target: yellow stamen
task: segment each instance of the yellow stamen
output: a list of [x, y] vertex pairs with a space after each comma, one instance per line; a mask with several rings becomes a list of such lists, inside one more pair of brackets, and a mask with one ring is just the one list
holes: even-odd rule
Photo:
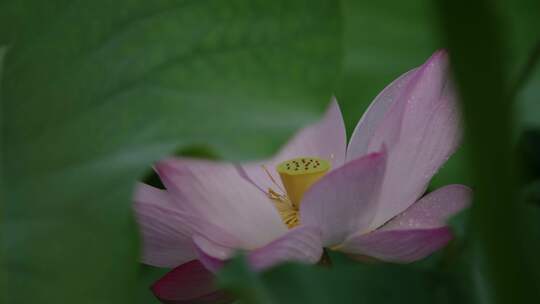
[[275, 206], [279, 213], [283, 221], [288, 227], [289, 229], [294, 227], [299, 224], [299, 219], [298, 215], [299, 211], [293, 207], [290, 201], [286, 195], [280, 194], [270, 188], [267, 194], [269, 198], [273, 201]]
[[266, 174], [274, 185], [280, 190], [284, 192], [285, 192], [285, 190], [281, 188], [281, 187], [276, 181], [272, 175], [270, 173], [265, 165], [262, 165], [262, 167]]
[[262, 168], [265, 172], [272, 182], [281, 193], [277, 192], [269, 187], [267, 194], [268, 198], [272, 200], [278, 211], [283, 221], [289, 229], [295, 227], [300, 223], [299, 216], [299, 209], [301, 200], [305, 191], [314, 183], [327, 173], [331, 167], [328, 161], [312, 157], [305, 157], [292, 159], [281, 163], [276, 167], [285, 188], [284, 189], [280, 186], [263, 164]]
[[304, 194], [311, 186], [313, 184], [325, 175], [330, 169], [330, 163], [325, 160], [313, 157], [301, 157], [282, 162], [275, 168], [279, 174], [291, 203], [293, 208], [298, 211], [299, 209], [300, 203]]

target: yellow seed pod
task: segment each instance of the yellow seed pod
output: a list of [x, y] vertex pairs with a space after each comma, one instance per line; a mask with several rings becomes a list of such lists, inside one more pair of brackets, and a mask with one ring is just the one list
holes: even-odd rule
[[316, 157], [300, 157], [285, 161], [277, 165], [276, 169], [279, 174], [289, 198], [294, 207], [298, 210], [301, 201], [304, 194], [311, 186], [313, 184], [326, 174], [331, 168], [330, 162]]

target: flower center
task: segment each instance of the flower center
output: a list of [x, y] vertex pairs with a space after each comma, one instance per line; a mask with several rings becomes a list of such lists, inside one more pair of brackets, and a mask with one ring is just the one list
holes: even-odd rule
[[304, 193], [317, 181], [325, 175], [330, 170], [330, 163], [327, 161], [322, 159], [311, 157], [301, 157], [285, 161], [277, 165], [276, 170], [279, 174], [285, 188], [287, 194], [294, 208], [298, 210]]
[[276, 170], [279, 174], [285, 189], [282, 189], [274, 180], [269, 172], [263, 167], [276, 186], [286, 194], [280, 194], [272, 189], [268, 189], [268, 196], [274, 203], [285, 224], [291, 229], [299, 224], [299, 211], [300, 203], [304, 194], [311, 186], [328, 172], [330, 168], [330, 163], [325, 160], [313, 157], [300, 157], [283, 162], [277, 165]]

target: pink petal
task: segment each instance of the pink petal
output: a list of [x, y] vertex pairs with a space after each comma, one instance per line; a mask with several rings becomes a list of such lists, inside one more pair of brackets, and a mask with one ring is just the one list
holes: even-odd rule
[[451, 231], [446, 227], [442, 227], [431, 229], [399, 230], [378, 231], [353, 237], [347, 240], [339, 250], [346, 252], [352, 255], [365, 256], [369, 256], [383, 261], [399, 263], [409, 263], [423, 258], [446, 245], [452, 238]]
[[216, 242], [223, 241], [225, 235], [230, 242], [232, 236], [237, 243], [233, 244], [220, 243], [224, 245], [247, 250], [261, 247], [286, 233], [287, 229], [274, 206], [268, 198], [250, 183], [240, 176], [235, 165], [201, 160], [173, 158], [158, 163], [156, 169], [166, 187], [171, 194], [175, 207], [184, 214], [192, 217], [193, 228], [196, 233]]
[[350, 162], [326, 175], [306, 192], [301, 204], [301, 224], [321, 227], [323, 246], [332, 246], [341, 243], [351, 234], [367, 229], [375, 214], [386, 162], [386, 154], [384, 150], [379, 153], [373, 153]]
[[209, 256], [221, 260], [226, 260], [232, 257], [235, 251], [235, 246], [225, 245], [221, 242], [206, 238], [202, 235], [193, 235], [193, 241], [199, 255], [202, 251]]
[[384, 225], [378, 230], [393, 230], [437, 228], [445, 226], [446, 222], [449, 218], [470, 205], [472, 197], [472, 190], [467, 186], [456, 184], [442, 187], [430, 193], [425, 196], [402, 213], [397, 216]]
[[306, 156], [314, 156], [332, 161], [332, 165], [335, 169], [344, 163], [346, 150], [346, 133], [344, 123], [339, 106], [336, 99], [333, 98], [322, 120], [317, 123], [303, 129], [293, 137], [279, 153], [277, 158], [281, 160], [285, 160], [297, 157]]
[[[388, 159], [387, 170], [383, 183], [378, 211], [370, 227], [376, 228], [406, 209], [423, 194], [431, 178], [456, 149], [461, 139], [460, 124], [455, 94], [449, 78], [447, 56], [445, 52], [437, 52], [421, 67], [403, 77], [403, 88], [396, 90], [393, 103], [385, 112], [382, 120], [377, 126], [375, 131], [370, 131], [366, 136], [370, 137], [367, 151], [377, 151], [383, 143], [388, 146]], [[355, 150], [362, 151], [364, 148], [351, 148], [348, 157], [352, 159], [359, 156], [354, 154]], [[355, 136], [364, 136], [359, 129]], [[351, 147], [354, 142], [359, 140], [351, 141]]]
[[195, 245], [198, 256], [198, 258], [199, 262], [205, 266], [208, 270], [214, 273], [217, 273], [225, 264], [225, 260], [213, 257], [199, 247]]
[[450, 185], [439, 189], [427, 195], [404, 212], [390, 221], [380, 229], [370, 233], [364, 234], [360, 233], [347, 239], [343, 244], [339, 246], [339, 250], [355, 255], [371, 256], [381, 260], [393, 262], [411, 262], [423, 258], [444, 246], [452, 239], [452, 232], [444, 225], [447, 219], [470, 204], [472, 192], [469, 188], [462, 185]]
[[[262, 247], [248, 252], [248, 260], [251, 266], [256, 270], [263, 270], [283, 262], [290, 261], [313, 264], [319, 261], [322, 254], [322, 245], [320, 237], [320, 232], [318, 228], [303, 226], [299, 226], [288, 231], [285, 235]], [[214, 243], [210, 240], [201, 238], [197, 238], [195, 242], [200, 261], [209, 269], [214, 272], [218, 270], [223, 266], [225, 261], [233, 257], [234, 251]]]
[[248, 259], [251, 265], [257, 270], [262, 270], [283, 262], [290, 261], [311, 264], [317, 263], [320, 259], [323, 252], [320, 236], [320, 231], [316, 228], [304, 226], [300, 226], [290, 230], [286, 235], [261, 248], [255, 250], [249, 254]]
[[[305, 156], [317, 157], [331, 161], [333, 169], [342, 166], [345, 160], [346, 142], [346, 133], [344, 124], [340, 109], [337, 101], [333, 98], [324, 116], [320, 121], [301, 130], [284, 146], [276, 156], [269, 160], [246, 164], [239, 168], [245, 172], [246, 178], [252, 182], [265, 192], [270, 188], [277, 190], [282, 187], [281, 182], [275, 170], [276, 165], [281, 162], [293, 158]], [[268, 173], [264, 170], [262, 166], [267, 168]], [[268, 175], [272, 175], [272, 179]], [[271, 180], [275, 179], [275, 183]]]
[[169, 195], [166, 191], [160, 190], [141, 183], [137, 185], [134, 197], [134, 207], [137, 219], [141, 230], [143, 247], [142, 250], [142, 262], [148, 264], [159, 267], [175, 267], [196, 257], [191, 238], [191, 230], [177, 217], [169, 211], [174, 208]]
[[155, 283], [152, 287], [153, 292], [163, 303], [174, 304], [205, 303], [229, 303], [233, 302], [232, 298], [216, 288], [214, 281], [214, 275], [209, 271], [197, 260], [192, 261], [178, 266]]

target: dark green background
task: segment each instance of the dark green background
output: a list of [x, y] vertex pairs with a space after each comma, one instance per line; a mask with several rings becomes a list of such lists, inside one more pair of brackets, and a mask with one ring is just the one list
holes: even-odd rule
[[[522, 184], [515, 181], [517, 164], [513, 144], [522, 138], [523, 131], [540, 128], [540, 69], [538, 65], [540, 26], [538, 1], [479, 1], [474, 6], [464, 1], [335, 1], [331, 0], [277, 1], [157, 0], [77, 1], [0, 0], [1, 81], [0, 86], [0, 237], [0, 302], [10, 303], [156, 303], [147, 287], [165, 271], [137, 264], [139, 240], [131, 212], [131, 195], [133, 184], [147, 174], [153, 162], [176, 151], [204, 151], [222, 159], [247, 160], [270, 155], [294, 130], [318, 118], [333, 93], [339, 98], [349, 134], [369, 103], [391, 80], [426, 60], [436, 49], [447, 47], [455, 56], [457, 79], [463, 90], [463, 101], [475, 106], [465, 108], [466, 144], [434, 178], [433, 187], [458, 182], [473, 186], [480, 194], [470, 219], [465, 215], [455, 221], [461, 237], [444, 251], [427, 260], [407, 266], [379, 265], [353, 265], [338, 254], [333, 270], [283, 266], [255, 280], [237, 264], [222, 280], [227, 287], [251, 286], [261, 301], [327, 303], [329, 299], [358, 299], [353, 303], [491, 301], [504, 300], [504, 288], [511, 289], [524, 280], [538, 279], [538, 271], [495, 277], [489, 272], [517, 267], [513, 259], [531, 259], [510, 252], [503, 266], [492, 248], [522, 250], [507, 242], [511, 235], [490, 241], [486, 234], [467, 231], [462, 224], [469, 221], [477, 232], [488, 227], [494, 236], [506, 229], [523, 237], [518, 238], [532, 254], [538, 253], [538, 234], [532, 233], [538, 225], [513, 227], [515, 222], [539, 223], [536, 209], [527, 210], [528, 220], [517, 209]], [[516, 300], [533, 296], [532, 286], [525, 284]], [[503, 289], [503, 295], [492, 293], [496, 285]], [[521, 165], [531, 160], [520, 158]]]

